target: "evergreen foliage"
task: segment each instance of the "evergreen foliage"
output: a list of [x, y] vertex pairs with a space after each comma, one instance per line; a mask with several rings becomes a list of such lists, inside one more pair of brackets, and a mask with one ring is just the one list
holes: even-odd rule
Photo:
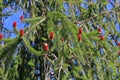
[[[8, 6], [12, 3], [15, 3], [16, 8], [12, 11], [17, 11], [20, 5], [24, 11], [30, 13], [30, 18], [22, 18], [22, 22], [30, 23], [30, 26], [26, 26], [21, 34], [20, 33], [17, 26], [12, 28], [17, 35], [15, 38], [0, 38], [0, 61], [1, 59], [0, 68], [0, 80], [38, 80], [38, 76], [43, 80], [120, 80], [120, 58], [119, 47], [120, 49], [119, 42], [119, 36], [120, 38], [119, 28], [116, 28], [116, 24], [120, 24], [120, 6], [116, 5], [117, 1], [115, 0], [112, 2], [104, 0], [96, 0], [94, 3], [94, 0], [7, 0], [9, 1], [4, 0], [0, 0], [0, 10]], [[0, 34], [5, 31], [12, 32], [5, 28], [0, 24]], [[8, 13], [4, 14], [0, 11], [0, 18], [11, 15]], [[109, 10], [105, 7], [109, 4], [113, 4], [113, 9]], [[66, 5], [67, 9], [63, 6]], [[78, 30], [81, 28], [81, 31]], [[54, 32], [51, 34], [49, 33]], [[84, 6], [81, 5], [84, 4]], [[49, 37], [52, 36], [52, 38]]]

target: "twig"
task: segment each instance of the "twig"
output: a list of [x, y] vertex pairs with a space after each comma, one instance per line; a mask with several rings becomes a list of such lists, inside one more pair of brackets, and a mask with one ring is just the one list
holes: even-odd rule
[[60, 76], [62, 68], [63, 62], [63, 56], [61, 62], [58, 75], [58, 79], [56, 80], [60, 80]]
[[106, 61], [107, 62], [111, 62], [103, 58], [99, 58], [102, 60]]
[[60, 76], [62, 68], [62, 64], [59, 69], [58, 78], [58, 80], [60, 80]]
[[58, 59], [56, 55], [52, 54], [51, 54], [55, 59], [56, 61]]

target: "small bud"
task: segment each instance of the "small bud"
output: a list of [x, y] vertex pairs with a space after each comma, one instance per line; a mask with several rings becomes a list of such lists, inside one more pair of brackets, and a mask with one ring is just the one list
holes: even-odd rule
[[82, 34], [82, 28], [80, 26], [79, 30], [79, 34]]
[[81, 34], [78, 34], [78, 41], [82, 41], [82, 37]]
[[100, 38], [100, 40], [104, 40], [105, 38], [105, 37], [101, 35]]
[[24, 18], [24, 16], [22, 14], [20, 17], [21, 22]]
[[15, 20], [13, 23], [13, 27], [16, 28], [17, 24]]
[[120, 55], [120, 51], [119, 50], [118, 55]]
[[3, 34], [0, 34], [0, 40], [2, 40], [3, 36]]
[[64, 38], [62, 37], [61, 41], [64, 42]]
[[102, 28], [99, 27], [98, 30], [99, 34], [100, 33], [102, 32]]
[[52, 40], [54, 37], [54, 32], [50, 32], [50, 39]]
[[22, 29], [20, 29], [20, 36], [23, 36], [24, 34], [24, 30]]
[[49, 51], [49, 47], [47, 43], [44, 43], [44, 51]]
[[120, 48], [120, 42], [119, 42], [117, 44]]

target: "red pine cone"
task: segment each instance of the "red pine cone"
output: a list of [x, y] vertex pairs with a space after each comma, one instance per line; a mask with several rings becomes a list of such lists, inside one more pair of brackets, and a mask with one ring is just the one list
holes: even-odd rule
[[78, 34], [78, 41], [82, 41], [82, 37], [81, 34]]
[[50, 32], [50, 39], [52, 40], [54, 37], [54, 32]]
[[104, 40], [105, 38], [105, 37], [101, 35], [100, 38], [100, 40]]
[[13, 23], [13, 27], [16, 28], [17, 24], [15, 20]]
[[64, 42], [64, 38], [62, 37], [61, 41]]
[[102, 28], [99, 27], [98, 30], [99, 34], [100, 33], [102, 32]]
[[0, 34], [0, 40], [2, 40], [3, 36], [3, 34]]
[[49, 51], [49, 47], [47, 43], [44, 43], [44, 51]]
[[117, 43], [120, 48], [120, 42]]
[[79, 30], [79, 34], [82, 34], [82, 28], [80, 26]]
[[24, 16], [22, 14], [20, 17], [21, 22], [24, 18]]
[[24, 34], [24, 30], [22, 29], [20, 29], [20, 36], [23, 36]]
[[119, 50], [118, 55], [120, 55], [120, 51]]

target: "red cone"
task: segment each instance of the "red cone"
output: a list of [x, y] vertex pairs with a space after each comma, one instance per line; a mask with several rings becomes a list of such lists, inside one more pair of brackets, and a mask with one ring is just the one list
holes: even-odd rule
[[20, 36], [23, 36], [24, 34], [24, 30], [22, 29], [20, 29]]
[[17, 24], [15, 20], [13, 23], [13, 27], [16, 28]]
[[44, 51], [49, 51], [49, 47], [47, 43], [44, 43]]
[[0, 34], [0, 40], [2, 40], [3, 36], [3, 34]]
[[50, 39], [52, 40], [54, 37], [54, 32], [50, 32]]

